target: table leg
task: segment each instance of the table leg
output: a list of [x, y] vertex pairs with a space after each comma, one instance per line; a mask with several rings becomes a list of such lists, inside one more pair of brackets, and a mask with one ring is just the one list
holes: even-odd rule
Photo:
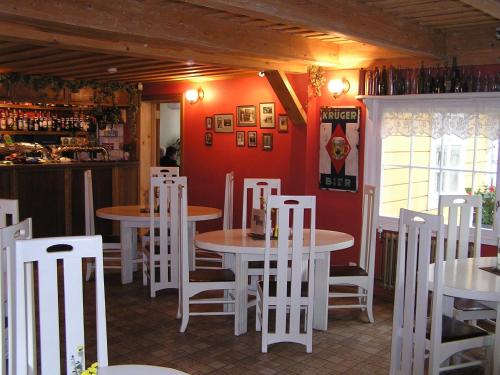
[[125, 222], [121, 222], [120, 227], [121, 249], [121, 276], [122, 284], [132, 283], [133, 279], [133, 274], [132, 261], [133, 250], [134, 242], [137, 247], [136, 241], [137, 229], [132, 227]]
[[247, 291], [248, 285], [248, 261], [240, 254], [236, 254], [235, 267], [235, 281], [236, 285], [235, 296], [235, 335], [240, 335], [247, 332], [247, 320], [248, 312], [247, 308], [248, 298]]
[[194, 241], [196, 230], [196, 224], [193, 220], [192, 222], [188, 222], [188, 242], [189, 250], [188, 248], [189, 260], [189, 267], [190, 271], [194, 271], [196, 268], [195, 248]]
[[493, 374], [500, 375], [500, 327], [499, 329], [500, 323], [499, 325], [500, 319], [500, 302], [498, 302], [496, 308], [497, 313], [496, 316], [496, 322], [497, 322], [496, 326], [494, 339], [493, 358]]
[[313, 322], [313, 328], [319, 330], [327, 331], [328, 319], [328, 282], [330, 263], [330, 252], [320, 253], [316, 253], [314, 283], [314, 299]]

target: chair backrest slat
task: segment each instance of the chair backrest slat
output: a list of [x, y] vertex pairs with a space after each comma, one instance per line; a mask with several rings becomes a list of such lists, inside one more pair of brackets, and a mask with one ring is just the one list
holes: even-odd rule
[[[18, 200], [14, 199], [0, 199], [0, 228], [10, 225], [17, 224], [19, 221], [19, 215]], [[10, 217], [10, 223], [8, 218]]]
[[[16, 252], [16, 311], [18, 317], [24, 317], [33, 307], [34, 299], [30, 297], [31, 280], [26, 281], [25, 273], [33, 264], [38, 267], [37, 285], [39, 309], [40, 350], [41, 358], [40, 368], [43, 374], [60, 374], [60, 347], [59, 306], [64, 304], [66, 352], [66, 373], [72, 373], [75, 361], [82, 361], [82, 366], [86, 366], [84, 352], [78, 348], [85, 345], [83, 303], [82, 258], [95, 262], [95, 294], [97, 338], [97, 360], [102, 368], [108, 365], [104, 289], [102, 246], [102, 236], [75, 236], [46, 238], [18, 241]], [[36, 342], [34, 335], [35, 331], [29, 319], [16, 319], [16, 374], [23, 375], [30, 373], [38, 366], [28, 358], [27, 342]], [[62, 264], [64, 296], [64, 302], [61, 301], [58, 284], [58, 262]]]
[[233, 228], [233, 208], [234, 186], [234, 170], [226, 174], [225, 183], [225, 196], [224, 207], [223, 228], [225, 230]]
[[[281, 184], [280, 179], [248, 178], [244, 178], [243, 194], [242, 227], [243, 229], [247, 228], [247, 219], [250, 213], [253, 208], [261, 208], [261, 199], [266, 201], [269, 195], [281, 195]], [[247, 207], [248, 195], [251, 194], [251, 207]]]
[[[433, 233], [437, 236], [436, 245], [436, 260], [439, 264], [435, 268], [434, 279], [438, 280], [442, 275], [442, 262], [444, 250], [442, 216], [432, 215], [401, 209], [400, 214], [398, 251], [396, 277], [391, 354], [391, 374], [424, 374], [425, 358], [426, 329], [428, 314], [429, 266], [431, 259], [431, 242]], [[439, 322], [441, 310], [435, 310], [434, 302], [442, 293], [442, 284], [438, 283], [434, 285], [433, 313], [436, 312]], [[434, 330], [435, 323], [433, 318], [432, 334], [437, 334]]]
[[363, 202], [362, 225], [362, 233], [360, 249], [360, 267], [366, 270], [370, 277], [374, 274], [376, 227], [376, 223], [374, 219], [375, 188], [376, 187], [369, 185], [365, 185], [363, 192]]
[[441, 195], [439, 199], [439, 215], [443, 215], [446, 208], [449, 210], [448, 218], [446, 250], [446, 260], [466, 258], [469, 256], [469, 229], [470, 231], [473, 215], [475, 219], [474, 236], [473, 257], [481, 257], [481, 239], [482, 213], [482, 197], [477, 195]]
[[[31, 218], [28, 218], [19, 223], [6, 227], [0, 229], [0, 247], [1, 251], [0, 262], [0, 268], [2, 272], [0, 279], [0, 315], [0, 321], [4, 323], [7, 317], [7, 328], [4, 324], [0, 330], [0, 374], [14, 374], [15, 340], [15, 321], [17, 317], [14, 303], [15, 277], [16, 270], [15, 263], [16, 240], [26, 239], [30, 239], [32, 235]], [[8, 337], [8, 346], [6, 349], [6, 337]], [[8, 365], [8, 373], [7, 370], [7, 357], [9, 358]]]
[[95, 234], [94, 204], [93, 199], [92, 174], [92, 170], [86, 170], [84, 173], [84, 193], [85, 215], [85, 235], [90, 236]]

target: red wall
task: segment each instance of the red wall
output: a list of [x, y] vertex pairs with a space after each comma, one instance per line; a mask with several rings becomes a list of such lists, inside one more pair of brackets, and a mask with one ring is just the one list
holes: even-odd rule
[[[290, 81], [299, 99], [307, 110], [307, 127], [290, 123], [289, 133], [278, 133], [277, 129], [262, 129], [258, 127], [239, 127], [235, 126], [235, 130], [258, 131], [258, 144], [257, 148], [236, 147], [235, 133], [213, 133], [213, 146], [204, 146], [205, 117], [217, 114], [231, 113], [236, 115], [236, 106], [241, 105], [254, 105], [258, 108], [259, 103], [268, 102], [276, 102], [276, 115], [285, 112], [266, 78], [254, 77], [205, 82], [200, 84], [184, 83], [170, 85], [160, 84], [145, 85], [143, 96], [145, 100], [149, 98], [159, 98], [163, 94], [181, 93], [190, 88], [203, 87], [205, 94], [203, 101], [195, 104], [184, 103], [183, 120], [183, 174], [189, 177], [189, 201], [194, 204], [215, 206], [223, 209], [225, 173], [234, 169], [235, 175], [235, 227], [241, 226], [241, 210], [243, 178], [251, 177], [280, 178], [282, 182], [282, 194], [313, 194], [317, 196], [317, 227], [343, 231], [355, 235], [356, 247], [336, 253], [334, 257], [336, 263], [357, 259], [361, 220], [361, 204], [360, 193], [354, 193], [323, 191], [318, 188], [319, 172], [318, 155], [319, 141], [319, 114], [320, 106], [329, 105], [362, 105], [351, 96], [346, 99], [336, 101], [330, 96], [323, 96], [318, 98], [308, 97], [308, 75], [289, 75]], [[273, 148], [271, 152], [262, 150], [262, 135], [265, 131], [273, 134]], [[220, 227], [220, 221], [198, 225], [201, 231]], [[359, 186], [362, 186], [361, 173]], [[363, 130], [360, 141], [363, 142]]]

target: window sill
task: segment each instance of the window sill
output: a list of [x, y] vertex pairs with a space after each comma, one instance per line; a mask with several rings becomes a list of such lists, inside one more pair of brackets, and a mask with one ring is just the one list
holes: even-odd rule
[[[398, 232], [399, 228], [398, 229], [399, 223], [399, 218], [393, 217], [388, 217], [380, 216], [378, 222], [378, 227], [383, 230], [387, 230], [391, 231]], [[497, 242], [498, 240], [495, 231], [492, 229], [482, 229], [481, 234], [481, 244], [486, 245], [497, 246]], [[473, 240], [473, 231], [471, 230], [469, 234], [469, 241], [472, 242]]]

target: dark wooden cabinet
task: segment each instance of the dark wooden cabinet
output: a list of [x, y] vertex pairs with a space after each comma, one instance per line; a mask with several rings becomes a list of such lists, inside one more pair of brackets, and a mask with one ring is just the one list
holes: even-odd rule
[[[85, 235], [84, 208], [84, 194], [83, 175], [85, 170], [91, 169], [93, 179], [94, 209], [115, 205], [138, 204], [138, 162], [89, 162], [82, 163], [43, 165], [17, 165], [0, 167], [0, 198], [19, 199], [20, 220], [29, 217], [33, 218], [33, 232], [35, 237], [75, 235]], [[96, 233], [106, 235], [119, 234], [118, 224], [95, 217], [95, 225]]]
[[68, 100], [69, 104], [84, 105], [93, 105], [94, 103], [94, 89], [90, 88], [82, 88], [81, 90], [75, 91], [68, 90]]

